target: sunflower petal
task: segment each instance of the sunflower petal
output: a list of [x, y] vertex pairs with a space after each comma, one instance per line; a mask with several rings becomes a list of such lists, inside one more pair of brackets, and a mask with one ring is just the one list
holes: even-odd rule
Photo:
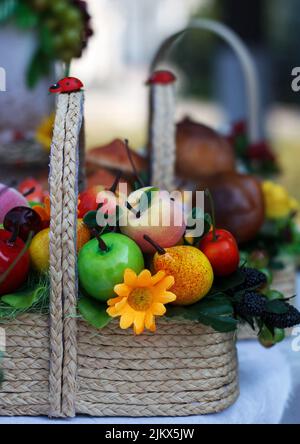
[[145, 327], [149, 330], [153, 332], [156, 330], [155, 319], [153, 314], [150, 309], [146, 312], [145, 319]]
[[115, 304], [115, 309], [120, 312], [120, 310], [122, 310], [127, 303], [127, 299], [125, 298], [121, 298], [123, 299], [119, 302]]
[[113, 306], [122, 300], [124, 298], [121, 296], [117, 296], [119, 297], [112, 298], [108, 300], [107, 299], [107, 303], [109, 306]]
[[106, 311], [108, 315], [112, 317], [116, 317], [119, 316], [119, 312], [116, 310], [114, 306], [112, 306], [108, 308], [107, 309]]
[[151, 274], [149, 270], [145, 269], [138, 275], [137, 280], [137, 286], [140, 287], [146, 287], [150, 286], [152, 282], [151, 281]]
[[155, 294], [154, 298], [155, 302], [159, 302], [163, 304], [166, 304], [172, 302], [176, 300], [176, 296], [174, 293], [167, 291], [166, 291], [162, 293]]
[[137, 276], [135, 272], [132, 269], [128, 268], [127, 268], [124, 273], [124, 283], [129, 286], [131, 287], [135, 287], [136, 285], [137, 280]]
[[159, 283], [155, 285], [155, 292], [157, 293], [161, 292], [161, 293], [169, 289], [174, 285], [175, 281], [174, 277], [169, 275], [169, 276], [164, 277]]
[[142, 333], [144, 329], [145, 316], [145, 312], [135, 312], [134, 323], [134, 331], [136, 335], [138, 335]]
[[121, 283], [123, 284], [118, 284], [114, 286], [114, 292], [119, 296], [124, 297], [128, 297], [130, 293], [131, 289], [128, 285]]
[[132, 311], [126, 311], [125, 313], [121, 315], [120, 322], [120, 327], [121, 329], [125, 329], [129, 328], [132, 324], [134, 320], [134, 312]]
[[164, 278], [166, 274], [165, 271], [162, 270], [158, 271], [153, 277], [152, 275], [151, 282], [152, 280], [152, 285], [155, 285]]
[[164, 305], [161, 303], [156, 302], [152, 304], [151, 309], [153, 314], [156, 315], [161, 316], [165, 314], [166, 313], [166, 309]]

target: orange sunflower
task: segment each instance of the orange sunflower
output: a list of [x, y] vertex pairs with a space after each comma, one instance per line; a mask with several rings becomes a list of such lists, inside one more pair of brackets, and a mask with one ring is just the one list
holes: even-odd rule
[[142, 333], [145, 328], [153, 332], [156, 330], [155, 320], [155, 316], [160, 316], [164, 315], [166, 311], [165, 304], [176, 300], [176, 295], [168, 290], [174, 285], [174, 280], [173, 276], [166, 276], [165, 271], [160, 271], [152, 276], [149, 270], [143, 270], [138, 276], [132, 269], [126, 269], [124, 275], [124, 283], [119, 284], [114, 287], [114, 291], [118, 296], [107, 301], [109, 307], [106, 312], [112, 317], [120, 316], [120, 329], [128, 329], [133, 323], [134, 332], [138, 335]]

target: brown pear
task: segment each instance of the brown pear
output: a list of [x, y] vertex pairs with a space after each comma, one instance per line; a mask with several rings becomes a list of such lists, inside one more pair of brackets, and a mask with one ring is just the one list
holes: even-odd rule
[[[264, 198], [261, 185], [258, 179], [253, 176], [234, 172], [228, 172], [212, 176], [204, 179], [199, 182], [197, 189], [200, 190], [209, 189], [214, 200], [216, 216], [216, 223], [217, 227], [226, 229], [232, 233], [240, 244], [254, 239], [264, 222], [265, 216]], [[209, 209], [209, 203], [206, 201], [206, 209]]]
[[192, 180], [199, 180], [200, 178], [223, 172], [232, 171], [235, 169], [235, 158], [233, 149], [225, 137], [223, 137], [215, 131], [207, 126], [195, 122], [188, 118], [186, 118], [177, 124], [177, 134], [176, 138], [177, 148], [177, 161], [176, 168], [178, 176]]

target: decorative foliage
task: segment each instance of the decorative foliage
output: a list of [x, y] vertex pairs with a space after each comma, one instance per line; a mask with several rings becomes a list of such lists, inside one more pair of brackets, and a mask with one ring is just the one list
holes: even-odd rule
[[244, 121], [234, 123], [229, 140], [235, 149], [236, 155], [247, 171], [247, 172], [261, 175], [263, 177], [279, 173], [279, 168], [276, 156], [272, 149], [266, 141], [262, 141], [251, 145], [247, 135], [247, 127]]
[[49, 303], [50, 285], [48, 275], [39, 275], [32, 272], [24, 288], [15, 293], [2, 296], [0, 300], [0, 322], [15, 318], [23, 313], [30, 312], [49, 314]]
[[30, 88], [34, 87], [41, 77], [50, 74], [52, 63], [57, 60], [65, 62], [68, 66], [73, 58], [80, 57], [83, 50], [86, 46], [89, 38], [93, 33], [90, 24], [90, 16], [87, 10], [87, 6], [86, 2], [77, 0], [60, 0], [59, 2], [50, 0], [2, 0], [0, 7], [0, 23], [12, 22], [19, 28], [23, 30], [29, 30], [33, 29], [37, 31], [39, 44], [28, 66], [27, 73], [27, 83]]

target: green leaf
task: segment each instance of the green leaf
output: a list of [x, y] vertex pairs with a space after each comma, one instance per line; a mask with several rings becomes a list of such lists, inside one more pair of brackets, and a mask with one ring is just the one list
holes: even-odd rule
[[243, 284], [245, 280], [245, 276], [239, 268], [236, 272], [226, 277], [218, 278], [215, 279], [211, 292], [211, 293], [215, 293], [224, 292], [234, 288]]
[[87, 212], [83, 218], [84, 223], [91, 229], [96, 228], [98, 228], [98, 225], [96, 219], [97, 211], [89, 211], [88, 214]]
[[17, 26], [23, 29], [27, 29], [36, 27], [38, 24], [39, 18], [35, 11], [29, 6], [24, 2], [19, 2], [16, 7], [15, 12], [15, 18]]
[[88, 296], [82, 296], [78, 302], [78, 307], [79, 311], [82, 316], [87, 322], [87, 323], [96, 328], [100, 329], [106, 326], [112, 319], [106, 312], [107, 306], [106, 304], [97, 301], [87, 297]]
[[15, 293], [9, 294], [2, 296], [1, 300], [10, 306], [16, 309], [27, 309], [31, 307], [35, 303], [39, 300], [40, 295], [43, 290], [44, 292], [44, 287], [37, 287], [39, 288], [21, 291]]
[[228, 296], [222, 293], [218, 293], [211, 295], [207, 295], [204, 299], [193, 305], [190, 307], [195, 307], [199, 312], [212, 315], [218, 315], [233, 314], [233, 307], [230, 300]]
[[236, 329], [238, 321], [233, 316], [233, 308], [229, 298], [225, 295], [221, 293], [207, 296], [195, 304], [188, 307], [181, 307], [179, 306], [169, 307], [166, 314], [168, 317], [186, 319], [199, 322], [210, 326], [217, 331], [224, 332], [234, 331]]
[[269, 313], [280, 314], [284, 314], [288, 312], [288, 306], [283, 300], [277, 299], [273, 299], [275, 300], [268, 300], [266, 304], [265, 311]]
[[238, 322], [235, 318], [227, 316], [220, 316], [218, 317], [205, 314], [199, 316], [199, 322], [212, 327], [215, 330], [222, 333], [233, 331], [235, 331], [237, 327]]
[[30, 89], [34, 88], [40, 79], [44, 76], [50, 74], [51, 63], [51, 59], [44, 54], [41, 49], [38, 49], [32, 58], [29, 64], [26, 75], [27, 84]]

